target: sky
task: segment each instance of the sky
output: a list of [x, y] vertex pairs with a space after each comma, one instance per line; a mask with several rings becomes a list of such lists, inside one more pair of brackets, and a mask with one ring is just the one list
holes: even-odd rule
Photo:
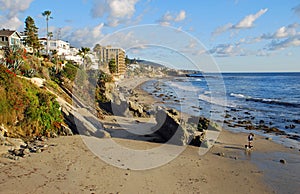
[[39, 30], [39, 37], [46, 37], [46, 20], [41, 13], [46, 10], [50, 10], [53, 18], [49, 20], [49, 31], [53, 33], [55, 38], [67, 41], [73, 46], [80, 48], [81, 46], [93, 48], [95, 44], [118, 46], [122, 47], [130, 58], [140, 58], [160, 62], [165, 65], [181, 69], [199, 69], [209, 71], [236, 72], [300, 72], [300, 0], [294, 0], [189, 0], [185, 1], [181, 0], [55, 0], [48, 1], [43, 0], [0, 0], [0, 28], [14, 29], [20, 31], [24, 31], [24, 22], [27, 16], [31, 16]]

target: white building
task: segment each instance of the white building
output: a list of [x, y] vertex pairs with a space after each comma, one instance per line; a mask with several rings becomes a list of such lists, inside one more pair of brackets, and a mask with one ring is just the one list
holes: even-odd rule
[[[52, 50], [53, 51], [56, 50], [58, 55], [61, 56], [65, 56], [70, 55], [70, 43], [67, 42], [62, 40], [48, 40], [48, 49], [50, 54]], [[43, 50], [46, 54], [47, 46], [47, 39], [45, 38], [40, 38], [39, 40], [41, 44], [43, 46]]]
[[82, 58], [79, 54], [78, 56], [79, 51], [78, 49], [74, 47], [70, 47], [69, 54], [70, 55], [66, 55], [65, 58], [67, 60], [73, 61], [77, 63], [78, 64], [82, 63]]

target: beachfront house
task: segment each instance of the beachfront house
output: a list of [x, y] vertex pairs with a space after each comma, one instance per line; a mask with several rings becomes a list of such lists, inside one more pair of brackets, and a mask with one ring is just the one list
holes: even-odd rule
[[20, 46], [21, 44], [21, 38], [20, 34], [15, 30], [3, 29], [1, 30], [0, 31], [0, 49], [2, 48], [11, 46], [16, 45]]

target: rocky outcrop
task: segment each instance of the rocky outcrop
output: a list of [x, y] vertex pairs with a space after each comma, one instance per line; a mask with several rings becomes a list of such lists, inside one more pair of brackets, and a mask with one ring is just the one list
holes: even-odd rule
[[156, 120], [157, 124], [153, 129], [156, 133], [160, 135], [167, 143], [178, 145], [188, 145], [192, 137], [193, 130], [186, 125], [180, 121], [180, 117], [179, 113], [175, 110], [171, 109], [167, 110], [161, 109], [156, 113]]
[[46, 150], [47, 148], [51, 146], [55, 146], [55, 144], [48, 144], [47, 138], [43, 136], [39, 137], [37, 137], [31, 140], [32, 141], [24, 142], [23, 140], [19, 139], [6, 137], [2, 145], [2, 152], [0, 152], [1, 155], [2, 153], [2, 157], [7, 158], [13, 160], [19, 160], [20, 158], [24, 158], [29, 156], [32, 154], [36, 153], [40, 153]]
[[[72, 131], [73, 134], [79, 134], [98, 137], [101, 138], [109, 138], [110, 134], [106, 131], [104, 129], [103, 125], [99, 122], [97, 118], [87, 110], [83, 108], [75, 110], [65, 107], [63, 107], [62, 110], [66, 122]], [[69, 130], [66, 131], [70, 132]]]
[[109, 138], [111, 137], [109, 133], [106, 131], [105, 131], [103, 126], [102, 123], [100, 123], [96, 117], [90, 113], [85, 109], [79, 109], [78, 111], [74, 112], [73, 111], [74, 120], [78, 132], [82, 135], [92, 136], [100, 138]]
[[128, 108], [130, 113], [134, 116], [139, 117], [143, 117], [143, 118], [151, 116], [150, 115], [150, 113], [143, 105], [136, 102], [132, 101], [129, 100], [128, 103]]
[[189, 145], [200, 146], [204, 148], [208, 148], [212, 146], [214, 139], [215, 134], [218, 134], [221, 129], [217, 124], [204, 117], [197, 117], [186, 115], [184, 115], [177, 111], [173, 109], [168, 109], [166, 110], [161, 108], [160, 107], [155, 116], [157, 124], [152, 130], [162, 137], [165, 141], [167, 143], [178, 145]]

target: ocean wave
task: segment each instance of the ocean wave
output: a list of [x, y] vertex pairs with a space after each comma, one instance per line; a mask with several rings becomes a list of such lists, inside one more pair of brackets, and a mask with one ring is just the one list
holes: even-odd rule
[[187, 91], [196, 92], [201, 91], [201, 88], [199, 88], [195, 86], [194, 86], [191, 84], [184, 84], [173, 82], [166, 82], [167, 86], [170, 88], [176, 89], [175, 88], [179, 89], [183, 91]]
[[199, 100], [205, 101], [215, 105], [226, 107], [228, 106], [226, 99], [218, 98], [213, 98], [209, 96], [201, 94], [200, 96], [199, 94]]
[[245, 99], [247, 101], [259, 102], [262, 103], [271, 104], [284, 106], [295, 107], [299, 107], [300, 109], [300, 105], [299, 103], [287, 102], [281, 101], [277, 99], [263, 98], [257, 98], [249, 96], [242, 94], [231, 93], [230, 96], [232, 96], [238, 98]]

